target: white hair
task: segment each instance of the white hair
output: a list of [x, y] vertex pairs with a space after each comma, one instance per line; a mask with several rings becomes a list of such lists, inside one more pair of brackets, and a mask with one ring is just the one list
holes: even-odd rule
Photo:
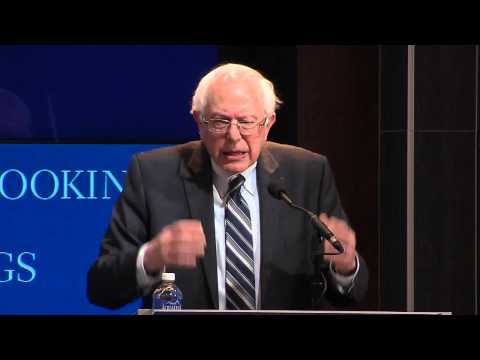
[[267, 79], [259, 72], [247, 66], [239, 64], [230, 63], [217, 67], [205, 75], [200, 81], [193, 95], [191, 113], [196, 112], [203, 113], [207, 104], [209, 89], [214, 80], [218, 78], [229, 79], [235, 79], [244, 77], [253, 77], [259, 81], [259, 86], [263, 96], [264, 105], [264, 109], [267, 116], [271, 116], [282, 102], [275, 94], [273, 83]]

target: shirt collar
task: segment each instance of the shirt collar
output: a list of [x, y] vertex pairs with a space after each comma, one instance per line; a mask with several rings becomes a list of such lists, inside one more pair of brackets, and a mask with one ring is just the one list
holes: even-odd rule
[[[213, 172], [213, 181], [216, 188], [222, 199], [226, 193], [228, 189], [228, 183], [231, 177], [238, 174], [226, 171], [216, 164], [214, 160], [211, 157], [211, 161]], [[256, 177], [256, 169], [257, 161], [240, 173], [245, 179], [243, 186], [249, 193], [253, 195], [255, 191]]]

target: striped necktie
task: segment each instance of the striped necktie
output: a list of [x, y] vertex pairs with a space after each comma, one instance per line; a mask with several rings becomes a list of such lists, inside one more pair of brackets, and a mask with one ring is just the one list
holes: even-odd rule
[[230, 181], [226, 199], [227, 201], [225, 209], [226, 263], [225, 290], [226, 288], [226, 309], [254, 310], [256, 308], [253, 246], [251, 220], [247, 203], [240, 194], [240, 189], [245, 180], [241, 174]]

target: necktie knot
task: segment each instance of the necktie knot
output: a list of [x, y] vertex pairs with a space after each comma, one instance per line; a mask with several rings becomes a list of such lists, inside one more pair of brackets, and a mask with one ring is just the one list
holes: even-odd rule
[[225, 198], [228, 202], [228, 198], [233, 196], [240, 191], [241, 186], [245, 183], [245, 178], [240, 174], [239, 174], [234, 177], [232, 177], [229, 181], [228, 189]]

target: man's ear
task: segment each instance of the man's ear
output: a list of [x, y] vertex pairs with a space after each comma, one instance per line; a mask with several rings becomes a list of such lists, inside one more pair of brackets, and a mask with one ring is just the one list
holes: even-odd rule
[[274, 113], [268, 117], [265, 123], [266, 131], [265, 136], [265, 140], [267, 140], [268, 134], [271, 128], [274, 124], [276, 120], [276, 113]]
[[266, 123], [267, 127], [271, 128], [274, 124], [276, 121], [276, 113], [274, 113], [276, 112], [272, 113], [272, 115], [268, 118]]
[[201, 113], [198, 111], [194, 111], [193, 110], [192, 115], [198, 127], [200, 125]]

